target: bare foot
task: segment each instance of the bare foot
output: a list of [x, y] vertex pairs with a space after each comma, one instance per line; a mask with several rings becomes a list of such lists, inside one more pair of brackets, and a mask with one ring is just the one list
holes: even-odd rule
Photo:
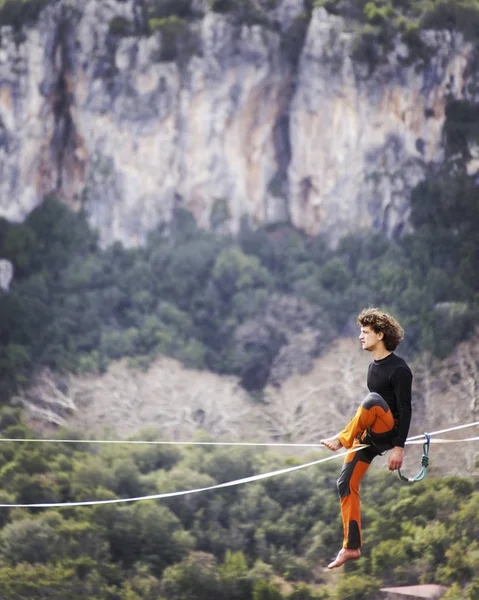
[[325, 446], [329, 449], [333, 451], [335, 451], [339, 450], [342, 446], [342, 445], [338, 437], [333, 437], [323, 440], [321, 440], [320, 443]]
[[360, 557], [361, 553], [360, 549], [350, 549], [342, 548], [338, 554], [335, 560], [328, 565], [328, 569], [333, 569], [341, 566], [347, 561], [352, 559], [356, 559]]

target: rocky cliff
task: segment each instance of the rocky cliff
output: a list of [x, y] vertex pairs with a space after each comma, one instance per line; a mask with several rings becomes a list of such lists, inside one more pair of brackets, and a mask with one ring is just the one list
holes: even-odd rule
[[425, 39], [433, 58], [421, 68], [408, 59], [409, 49], [398, 42], [388, 60], [372, 71], [368, 65], [352, 59], [354, 34], [349, 23], [319, 7], [307, 12], [303, 0], [280, 0], [271, 12], [276, 27], [238, 21], [210, 9], [207, 0], [193, 1], [194, 17], [172, 34], [163, 28], [145, 33], [141, 0], [51, 0], [33, 23], [18, 29], [10, 26], [0, 26], [0, 216], [20, 221], [52, 191], [74, 208], [84, 207], [93, 226], [98, 228], [105, 245], [117, 239], [128, 245], [141, 243], [147, 231], [162, 221], [167, 221], [176, 206], [188, 207], [202, 226], [235, 232], [244, 216], [260, 224], [289, 221], [309, 233], [325, 232], [333, 244], [343, 233], [370, 227], [394, 235], [408, 228], [408, 195], [430, 163], [441, 159], [446, 97], [462, 97], [474, 57], [472, 48], [452, 33], [427, 33]]

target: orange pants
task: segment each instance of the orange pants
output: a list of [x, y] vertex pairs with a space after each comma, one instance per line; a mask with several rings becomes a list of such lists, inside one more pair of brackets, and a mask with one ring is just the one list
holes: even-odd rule
[[391, 440], [395, 429], [395, 421], [387, 404], [379, 394], [369, 393], [359, 407], [354, 417], [338, 437], [344, 447], [350, 449], [363, 443], [372, 444], [367, 447], [346, 456], [340, 476], [337, 483], [340, 500], [344, 534], [343, 548], [354, 549], [361, 547], [361, 530], [359, 486], [362, 479], [373, 459], [385, 451], [392, 448]]

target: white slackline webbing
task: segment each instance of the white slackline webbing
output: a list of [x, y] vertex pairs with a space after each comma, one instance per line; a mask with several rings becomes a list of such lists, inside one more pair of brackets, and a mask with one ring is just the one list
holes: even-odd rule
[[52, 508], [114, 504], [146, 500], [160, 499], [193, 494], [218, 489], [224, 488], [257, 481], [275, 476], [284, 474], [329, 461], [359, 450], [366, 447], [364, 444], [341, 453], [332, 455], [325, 458], [307, 463], [270, 472], [256, 475], [232, 481], [205, 487], [193, 489], [131, 498], [72, 502], [56, 503], [20, 504], [0, 504], [0, 508]]
[[[453, 427], [432, 432], [427, 432], [430, 436], [434, 435], [438, 435], [444, 433], [446, 433], [459, 430], [470, 427], [477, 426], [479, 425], [479, 421], [478, 421], [470, 423], [461, 425]], [[421, 438], [425, 434], [421, 434], [407, 439], [409, 441], [415, 440]], [[460, 441], [462, 440], [458, 440], [456, 441]]]
[[[320, 443], [285, 443], [263, 442], [206, 442], [184, 441], [133, 440], [104, 440], [88, 439], [24, 438], [0, 438], [0, 442], [49, 443], [95, 444], [113, 444], [136, 445], [164, 445], [187, 446], [223, 446], [268, 447], [325, 448]], [[450, 428], [428, 433], [431, 436], [475, 426], [479, 426], [479, 421], [478, 421]], [[420, 443], [415, 441], [422, 439], [425, 434], [409, 437], [406, 443]], [[463, 441], [474, 441], [478, 438], [472, 438], [465, 440], [448, 440], [452, 442]], [[436, 441], [440, 440], [431, 440], [431, 442]]]
[[[479, 436], [476, 437], [459, 439], [432, 438], [429, 443], [437, 443], [437, 444], [465, 442], [479, 441]], [[405, 444], [423, 444], [425, 440], [414, 439], [416, 440], [408, 440]]]
[[[0, 442], [46, 443], [97, 444], [148, 445], [148, 444], [159, 445], [198, 446], [260, 447], [280, 447], [303, 448], [326, 449], [322, 444], [280, 443], [231, 442], [193, 442], [187, 441], [183, 442], [165, 441], [148, 441], [126, 440], [85, 440], [63, 439], [23, 438], [0, 438]], [[478, 441], [479, 437], [471, 437], [473, 438], [457, 439], [432, 438], [429, 443], [454, 443], [461, 442]], [[424, 434], [407, 439], [406, 444], [423, 444], [423, 440]], [[435, 435], [430, 433], [429, 435]]]
[[[152, 500], [187, 495], [249, 483], [295, 471], [339, 458], [366, 447], [364, 444], [352, 449], [304, 464], [248, 477], [215, 485], [189, 490], [184, 490], [131, 498], [118, 498], [106, 500], [97, 500], [73, 502], [54, 503], [18, 504], [0, 504], [0, 508], [53, 508], [87, 506], [110, 504], [115, 504], [147, 500]], [[19, 439], [15, 438], [10, 439], [0, 438], [0, 442], [32, 442], [77, 443], [142, 443], [147, 444], [151, 443], [162, 444], [189, 445], [213, 445], [234, 446], [243, 445], [256, 446], [260, 445], [271, 446], [309, 446], [320, 446], [312, 444], [269, 444], [214, 442], [176, 442], [142, 441], [98, 440]], [[427, 434], [430, 436], [462, 429], [479, 425], [479, 421], [438, 431]], [[479, 440], [479, 436], [460, 440], [446, 440], [442, 439], [430, 440], [439, 443], [453, 443]], [[423, 443], [424, 434], [407, 439], [406, 444], [412, 444]]]
[[184, 441], [130, 440], [103, 440], [87, 439], [83, 440], [69, 439], [22, 438], [0, 438], [0, 442], [21, 442], [44, 443], [62, 443], [85, 444], [112, 444], [135, 445], [164, 445], [187, 446], [235, 446], [258, 447], [262, 446], [267, 447], [296, 447], [315, 448], [322, 447], [321, 444], [305, 443], [298, 443], [240, 442], [206, 442]]

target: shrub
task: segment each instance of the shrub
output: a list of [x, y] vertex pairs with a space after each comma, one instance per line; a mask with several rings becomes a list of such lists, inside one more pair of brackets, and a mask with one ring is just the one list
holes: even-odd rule
[[164, 18], [150, 18], [148, 22], [150, 31], [159, 31], [161, 34], [161, 51], [159, 57], [159, 61], [172, 61], [176, 59], [180, 51], [181, 43], [186, 31], [187, 25], [185, 20], [174, 15]]
[[364, 8], [364, 15], [367, 21], [374, 25], [381, 25], [387, 23], [390, 19], [394, 12], [393, 8], [390, 6], [378, 6], [373, 2], [368, 2]]

